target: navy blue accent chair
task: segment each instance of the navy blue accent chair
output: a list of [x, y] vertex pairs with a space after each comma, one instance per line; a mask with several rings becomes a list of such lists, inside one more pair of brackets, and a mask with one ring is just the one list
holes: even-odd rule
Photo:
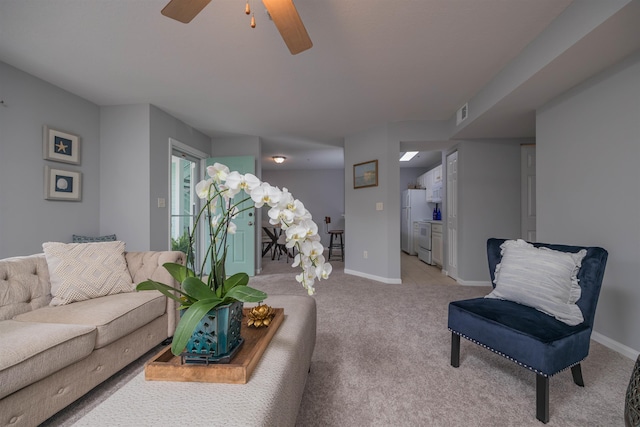
[[[598, 247], [584, 247], [539, 243], [531, 243], [537, 247], [546, 247], [558, 251], [575, 253], [583, 249], [588, 250], [577, 276], [581, 287], [581, 296], [577, 303], [583, 314], [584, 322], [574, 326], [570, 326], [552, 317], [533, 308], [506, 300], [478, 298], [453, 302], [449, 303], [448, 328], [452, 332], [451, 351], [451, 366], [458, 368], [460, 361], [460, 336], [465, 338], [513, 361], [535, 372], [536, 376], [536, 418], [546, 424], [549, 419], [549, 377], [571, 367], [574, 382], [580, 386], [584, 386], [580, 364], [588, 355], [591, 334], [599, 295], [608, 255], [607, 251]], [[491, 281], [494, 287], [495, 269], [501, 260], [501, 245], [506, 239], [488, 239], [487, 249]]]

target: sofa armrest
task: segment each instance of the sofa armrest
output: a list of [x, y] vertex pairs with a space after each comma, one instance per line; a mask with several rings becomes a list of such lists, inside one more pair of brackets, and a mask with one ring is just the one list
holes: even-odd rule
[[[125, 255], [129, 271], [132, 277], [133, 283], [137, 284], [149, 279], [175, 287], [179, 288], [180, 284], [173, 279], [166, 269], [161, 266], [166, 263], [172, 263], [185, 264], [185, 254], [179, 251], [146, 251], [144, 252], [126, 252]], [[168, 337], [173, 336], [177, 323], [177, 303], [173, 300], [167, 297], [168, 331]]]

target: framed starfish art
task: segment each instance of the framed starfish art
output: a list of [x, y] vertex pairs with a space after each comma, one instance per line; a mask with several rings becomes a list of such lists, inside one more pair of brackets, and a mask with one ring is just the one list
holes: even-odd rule
[[47, 126], [43, 126], [43, 155], [44, 159], [53, 161], [78, 165], [81, 163], [80, 150], [80, 137], [72, 134], [52, 129]]

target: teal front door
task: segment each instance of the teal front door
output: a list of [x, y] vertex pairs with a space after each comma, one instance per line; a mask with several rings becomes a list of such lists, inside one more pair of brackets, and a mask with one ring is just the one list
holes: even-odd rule
[[[239, 214], [233, 221], [237, 226], [236, 233], [228, 236], [227, 244], [228, 248], [225, 266], [225, 272], [228, 277], [236, 273], [243, 272], [251, 276], [255, 276], [255, 255], [256, 251], [255, 238], [255, 227], [256, 221], [255, 208], [251, 208]], [[255, 174], [255, 158], [252, 156], [240, 156], [238, 157], [214, 157], [206, 159], [206, 165], [209, 166], [217, 162], [225, 165], [229, 167], [230, 171], [237, 171], [242, 174], [248, 173]], [[242, 192], [234, 199], [236, 203], [246, 197], [246, 193]], [[253, 202], [249, 200], [239, 206], [239, 210], [248, 205], [252, 206]]]

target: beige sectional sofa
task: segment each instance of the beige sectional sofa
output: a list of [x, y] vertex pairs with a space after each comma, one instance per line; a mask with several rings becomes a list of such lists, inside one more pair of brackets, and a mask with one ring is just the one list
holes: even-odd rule
[[[62, 409], [173, 334], [176, 323], [176, 308], [173, 301], [156, 291], [124, 292], [51, 307], [52, 294], [48, 264], [44, 254], [0, 259], [0, 426], [35, 426]], [[164, 252], [125, 252], [126, 263], [133, 285], [150, 278], [167, 284], [177, 285], [162, 266], [165, 262], [184, 263], [184, 253], [168, 251]]]

